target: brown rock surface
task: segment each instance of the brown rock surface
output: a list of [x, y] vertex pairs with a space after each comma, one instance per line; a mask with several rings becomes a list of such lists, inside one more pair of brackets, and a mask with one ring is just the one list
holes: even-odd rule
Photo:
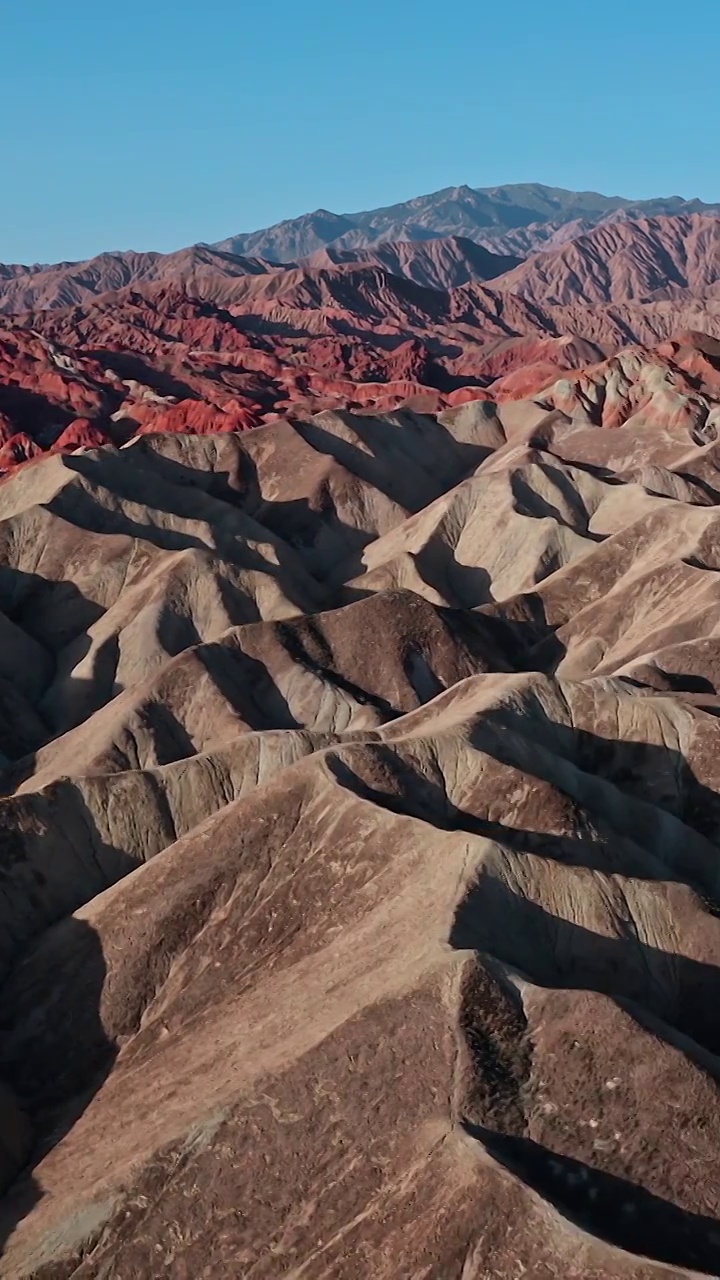
[[0, 1275], [11, 1280], [153, 1276], [431, 1280], [640, 1280], [720, 1274], [720, 1022], [720, 631], [716, 347], [687, 333], [657, 349], [634, 348], [547, 383], [529, 399], [480, 399], [435, 413], [293, 415], [244, 435], [142, 434], [127, 448], [108, 446], [33, 461], [0, 484], [0, 699], [3, 715], [0, 821], [0, 1073], [3, 1125]]

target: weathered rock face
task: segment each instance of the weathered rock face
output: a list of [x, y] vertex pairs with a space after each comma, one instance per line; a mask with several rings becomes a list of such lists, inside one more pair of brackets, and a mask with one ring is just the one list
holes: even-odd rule
[[720, 860], [720, 703], [717, 444], [700, 439], [718, 405], [717, 352], [689, 334], [651, 354], [635, 349], [548, 384], [534, 400], [478, 400], [433, 414], [321, 412], [236, 435], [143, 434], [127, 449], [104, 447], [35, 460], [0, 485], [0, 781], [0, 1108], [3, 1120], [0, 1276], [11, 1278], [214, 1276], [476, 1280], [528, 1277], [635, 1280], [720, 1274]]
[[503, 288], [544, 305], [568, 305], [580, 297], [586, 302], [595, 304], [639, 302], [676, 298], [685, 294], [696, 297], [719, 297], [718, 264], [720, 257], [720, 220], [716, 215], [686, 214], [681, 216], [605, 223], [561, 246], [536, 254], [503, 277]]

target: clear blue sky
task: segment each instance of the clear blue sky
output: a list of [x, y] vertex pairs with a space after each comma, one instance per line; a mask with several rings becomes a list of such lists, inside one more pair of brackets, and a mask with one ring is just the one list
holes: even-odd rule
[[534, 181], [639, 197], [674, 194], [718, 200], [720, 2], [716, 0], [543, 0], [330, 0], [2, 0], [0, 261], [47, 261], [84, 257], [108, 248], [170, 249], [255, 228], [323, 206], [341, 213], [393, 202], [450, 185]]

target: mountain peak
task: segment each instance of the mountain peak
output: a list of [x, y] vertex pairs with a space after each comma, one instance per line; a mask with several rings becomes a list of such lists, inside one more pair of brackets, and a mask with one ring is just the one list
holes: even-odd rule
[[684, 211], [719, 212], [720, 205], [708, 205], [675, 197], [638, 201], [591, 192], [576, 192], [534, 183], [475, 188], [463, 184], [380, 209], [340, 215], [324, 208], [255, 232], [231, 237], [218, 246], [240, 254], [251, 254], [277, 262], [298, 260], [329, 244], [355, 249], [388, 241], [432, 239], [438, 237], [464, 236], [501, 255], [515, 255], [538, 248], [570, 222], [581, 221], [587, 228], [620, 211], [633, 216], [668, 215]]

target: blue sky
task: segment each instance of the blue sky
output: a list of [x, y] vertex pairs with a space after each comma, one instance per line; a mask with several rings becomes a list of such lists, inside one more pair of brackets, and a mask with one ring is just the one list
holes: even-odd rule
[[394, 0], [126, 0], [112, 5], [105, 0], [2, 0], [0, 261], [47, 261], [84, 257], [110, 248], [169, 249], [245, 231], [322, 206], [341, 212], [387, 204], [451, 185], [533, 181], [636, 197], [675, 194], [720, 200], [717, 56], [720, 34], [719, 0], [697, 0], [683, 8], [664, 0], [447, 0], [443, 4]]

